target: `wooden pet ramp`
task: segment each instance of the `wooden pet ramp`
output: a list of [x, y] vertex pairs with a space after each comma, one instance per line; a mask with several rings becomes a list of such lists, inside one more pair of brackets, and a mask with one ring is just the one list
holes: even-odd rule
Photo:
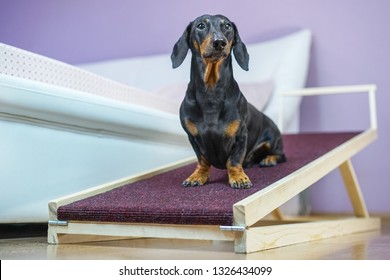
[[[113, 182], [49, 202], [49, 222], [48, 243], [55, 244], [139, 237], [150, 238], [167, 238], [234, 241], [236, 253], [248, 253], [352, 233], [379, 230], [381, 221], [377, 218], [370, 218], [351, 162], [352, 157], [376, 139], [377, 135], [377, 128], [374, 85], [316, 88], [288, 92], [285, 96], [354, 93], [368, 93], [370, 110], [370, 128], [362, 132], [323, 133], [284, 135], [285, 149], [289, 161], [272, 168], [251, 168], [246, 171], [254, 186], [247, 190], [235, 190], [228, 187], [226, 171], [213, 169], [208, 185], [196, 188], [185, 188], [180, 185], [182, 180], [194, 169], [194, 158], [189, 159], [142, 174]], [[336, 168], [340, 169], [354, 212], [354, 216], [345, 218], [307, 217], [285, 218], [278, 208]], [[269, 220], [270, 214], [275, 218]]]

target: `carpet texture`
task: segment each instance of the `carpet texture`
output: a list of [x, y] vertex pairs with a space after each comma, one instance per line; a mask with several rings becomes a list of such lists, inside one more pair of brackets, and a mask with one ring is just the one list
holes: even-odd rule
[[231, 225], [233, 221], [233, 204], [266, 187], [330, 151], [359, 133], [323, 133], [319, 134], [310, 134], [288, 135], [283, 136], [287, 161], [274, 167], [263, 168], [255, 167], [245, 170], [254, 185], [249, 189], [232, 189], [229, 185], [226, 170], [212, 168], [209, 182], [205, 186], [184, 188], [180, 183], [194, 171], [195, 163], [153, 177], [145, 180], [125, 185], [110, 191], [63, 206], [58, 208], [58, 220], [66, 220], [108, 222], [152, 223], [167, 224], [191, 224], [214, 225]]

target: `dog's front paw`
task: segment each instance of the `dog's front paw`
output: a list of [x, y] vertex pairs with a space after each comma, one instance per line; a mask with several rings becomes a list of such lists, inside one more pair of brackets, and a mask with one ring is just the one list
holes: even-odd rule
[[252, 185], [252, 184], [249, 178], [245, 173], [241, 166], [231, 167], [231, 165], [228, 169], [229, 182], [232, 188], [237, 189], [249, 189]]
[[208, 180], [209, 176], [210, 165], [207, 160], [203, 157], [201, 157], [194, 172], [187, 179], [183, 181], [182, 185], [186, 187], [191, 187], [204, 185]]
[[192, 175], [185, 180], [183, 181], [182, 185], [185, 187], [192, 187], [204, 185], [207, 181], [208, 179], [208, 175], [197, 172], [199, 173], [194, 172]]
[[249, 178], [244, 174], [245, 176], [237, 178], [238, 177], [229, 179], [229, 182], [232, 188], [237, 189], [248, 189], [252, 187], [252, 184]]

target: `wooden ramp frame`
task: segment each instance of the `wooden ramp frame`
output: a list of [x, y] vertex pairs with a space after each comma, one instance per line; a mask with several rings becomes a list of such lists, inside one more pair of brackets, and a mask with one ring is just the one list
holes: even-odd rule
[[[195, 157], [142, 174], [126, 178], [67, 196], [49, 202], [49, 219], [48, 242], [52, 244], [84, 242], [115, 239], [142, 238], [166, 238], [212, 240], [235, 241], [235, 253], [247, 253], [348, 234], [367, 231], [372, 231], [380, 229], [380, 218], [370, 218], [351, 161], [352, 157], [377, 138], [377, 126], [375, 96], [376, 85], [359, 85], [354, 86], [310, 88], [284, 93], [285, 97], [333, 94], [360, 93], [368, 93], [370, 116], [370, 128], [317, 159], [291, 174], [233, 205], [234, 226], [144, 224], [67, 221], [57, 221], [57, 209], [61, 206], [140, 180], [168, 171], [195, 161]], [[278, 207], [283, 204], [313, 184], [336, 168], [340, 169], [355, 214], [351, 217], [338, 218], [322, 217], [307, 217], [285, 218]], [[274, 216], [273, 220], [266, 220], [270, 213]], [[281, 113], [281, 120], [283, 120], [283, 113]]]

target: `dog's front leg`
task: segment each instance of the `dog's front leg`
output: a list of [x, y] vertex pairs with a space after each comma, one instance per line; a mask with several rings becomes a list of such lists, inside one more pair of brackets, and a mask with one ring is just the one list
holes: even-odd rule
[[252, 184], [249, 178], [244, 171], [243, 166], [242, 166], [246, 152], [246, 144], [247, 136], [243, 135], [238, 137], [237, 141], [233, 147], [231, 154], [228, 160], [226, 165], [228, 172], [229, 182], [232, 188], [239, 189], [246, 189], [251, 188]]
[[199, 157], [197, 166], [195, 170], [187, 179], [183, 181], [182, 185], [186, 187], [196, 186], [200, 186], [205, 184], [207, 181], [209, 177], [210, 163], [202, 156]]

